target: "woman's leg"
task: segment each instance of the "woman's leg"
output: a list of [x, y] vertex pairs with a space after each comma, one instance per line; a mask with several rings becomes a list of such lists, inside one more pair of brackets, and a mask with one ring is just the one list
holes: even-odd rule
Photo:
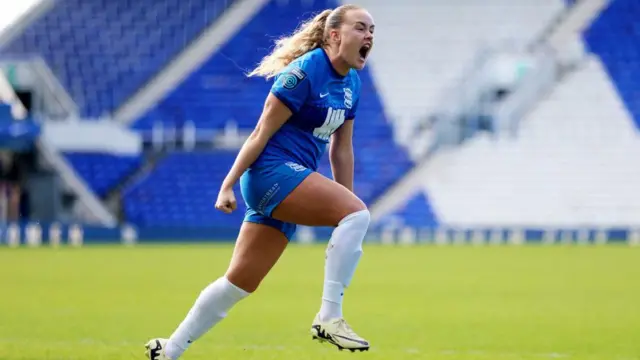
[[[273, 219], [306, 225], [337, 226], [332, 237], [331, 244], [327, 252], [327, 266], [325, 272], [325, 286], [321, 311], [326, 319], [341, 319], [342, 290], [348, 285], [362, 250], [361, 245], [369, 220], [369, 214], [364, 204], [352, 193], [340, 185], [314, 172], [294, 189], [275, 209], [272, 215]], [[282, 254], [288, 242], [284, 227], [279, 229], [275, 226], [245, 221], [242, 226], [229, 267], [224, 277], [219, 278], [203, 290], [184, 320], [173, 333], [169, 340], [153, 339], [146, 345], [149, 359], [154, 360], [177, 359], [188, 347], [194, 341], [223, 319], [234, 305], [254, 291]], [[353, 348], [352, 344], [341, 343], [344, 347]]]
[[[243, 222], [226, 275], [219, 278], [209, 285], [202, 291], [185, 318], [168, 340], [165, 347], [165, 353], [168, 358], [174, 360], [181, 356], [191, 343], [200, 337], [224, 318], [232, 307], [241, 300], [256, 290], [260, 283], [278, 260], [288, 244], [288, 240], [282, 232], [275, 228], [270, 226], [248, 222]], [[152, 347], [156, 345], [152, 339]]]
[[312, 173], [277, 206], [272, 213], [273, 218], [286, 222], [312, 226], [335, 226], [326, 251], [325, 273], [321, 307], [311, 330], [315, 337], [328, 341], [341, 348], [365, 350], [369, 347], [368, 342], [353, 333], [343, 320], [342, 305], [344, 291], [350, 284], [362, 253], [362, 244], [370, 223], [370, 215], [364, 203], [345, 187], [317, 173]]

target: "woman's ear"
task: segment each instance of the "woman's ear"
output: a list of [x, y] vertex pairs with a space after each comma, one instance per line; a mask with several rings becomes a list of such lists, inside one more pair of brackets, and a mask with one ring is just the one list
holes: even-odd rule
[[335, 29], [331, 29], [333, 30], [330, 30], [329, 38], [333, 41], [338, 42], [340, 42], [341, 37], [340, 34], [339, 30]]

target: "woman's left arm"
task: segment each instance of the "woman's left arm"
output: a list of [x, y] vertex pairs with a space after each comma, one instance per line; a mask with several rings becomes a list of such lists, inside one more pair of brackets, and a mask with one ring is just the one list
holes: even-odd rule
[[346, 120], [342, 126], [340, 126], [332, 136], [329, 152], [329, 156], [334, 180], [353, 192], [354, 166], [354, 157], [352, 137], [353, 135], [353, 120]]

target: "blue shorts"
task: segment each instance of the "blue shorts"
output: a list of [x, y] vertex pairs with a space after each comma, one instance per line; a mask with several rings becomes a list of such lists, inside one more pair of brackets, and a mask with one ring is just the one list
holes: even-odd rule
[[267, 225], [282, 231], [290, 241], [296, 229], [296, 224], [283, 222], [272, 218], [271, 215], [276, 206], [280, 204], [305, 178], [310, 175], [313, 171], [295, 163], [291, 162], [282, 162], [284, 163], [262, 166], [255, 166], [249, 169], [241, 176], [240, 181], [242, 195], [247, 206], [247, 210], [245, 216], [244, 221]]

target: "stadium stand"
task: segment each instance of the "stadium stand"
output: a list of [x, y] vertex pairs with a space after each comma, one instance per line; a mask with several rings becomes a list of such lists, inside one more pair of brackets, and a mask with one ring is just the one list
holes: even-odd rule
[[[384, 224], [416, 227], [434, 227], [444, 223], [486, 226], [531, 224], [567, 226], [600, 223], [622, 225], [633, 220], [640, 211], [623, 207], [638, 183], [625, 180], [637, 149], [637, 127], [640, 123], [640, 102], [635, 78], [640, 74], [637, 19], [640, 8], [634, 0], [614, 0], [583, 35], [591, 56], [554, 86], [520, 123], [517, 138], [499, 142], [480, 131], [455, 150], [436, 154], [424, 165], [428, 170], [414, 195], [379, 220]], [[362, 98], [355, 123], [355, 191], [370, 207], [422, 159], [410, 159], [404, 140], [411, 122], [434, 113], [486, 45], [526, 43], [536, 38], [572, 0], [520, 0], [517, 6], [510, 0], [486, 0], [481, 7], [447, 0], [402, 7], [376, 0], [360, 1], [375, 14], [379, 29], [373, 60], [360, 75], [363, 84]], [[2, 51], [17, 54], [41, 54], [89, 118], [115, 110], [190, 45], [203, 30], [220, 18], [231, 2], [194, 0], [187, 3], [172, 0], [132, 2], [123, 0], [86, 3], [72, 0], [59, 3]], [[133, 131], [146, 134], [157, 124], [179, 128], [188, 123], [206, 134], [223, 130], [231, 122], [245, 132], [255, 125], [272, 82], [244, 76], [272, 48], [274, 39], [292, 31], [304, 17], [337, 4], [336, 0], [275, 0], [267, 2], [244, 26], [174, 88], [130, 125]], [[229, 217], [213, 209], [219, 185], [232, 163], [238, 149], [224, 150], [170, 151], [153, 169], [121, 191], [124, 221], [140, 226], [207, 227], [217, 223], [235, 227], [242, 219], [244, 208], [238, 188], [239, 210]], [[111, 193], [144, 164], [143, 157], [74, 152], [64, 156], [100, 198]], [[323, 157], [319, 171], [331, 178], [328, 156]], [[636, 128], [630, 132], [628, 112], [633, 115]], [[157, 16], [140, 16], [143, 7]], [[606, 146], [617, 138], [616, 150]], [[590, 169], [602, 169], [595, 176]]]
[[43, 57], [49, 66], [81, 108], [82, 116], [97, 117], [110, 113], [125, 101], [164, 67], [223, 12], [234, 1], [230, 0], [193, 0], [189, 1], [171, 0], [154, 1], [100, 0], [96, 1], [67, 0], [57, 2], [54, 7], [32, 24], [19, 37], [0, 50], [5, 54], [30, 56], [35, 55]]

